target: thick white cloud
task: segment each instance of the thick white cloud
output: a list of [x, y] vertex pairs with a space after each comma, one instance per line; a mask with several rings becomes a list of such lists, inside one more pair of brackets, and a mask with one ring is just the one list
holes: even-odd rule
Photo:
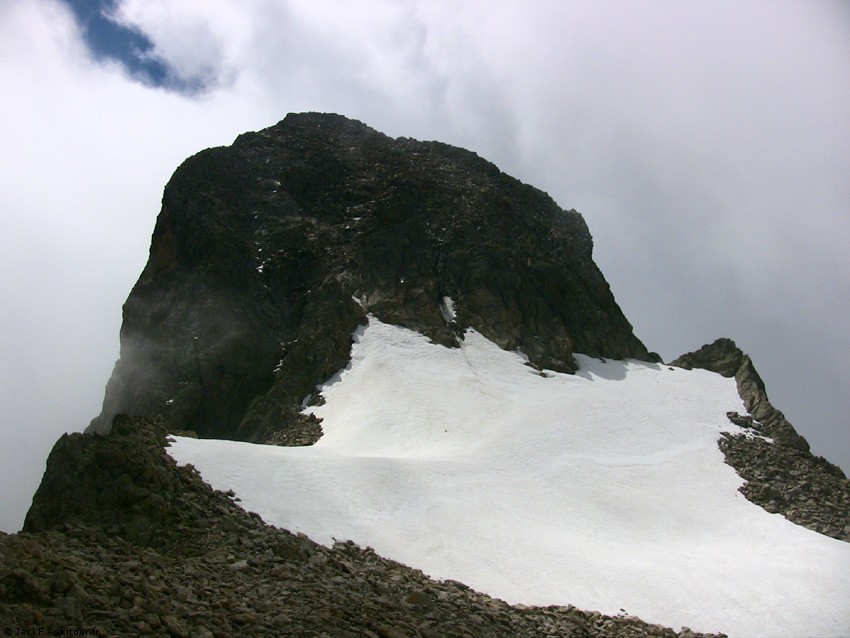
[[92, 62], [69, 12], [56, 0], [20, 0], [0, 5], [0, 82], [7, 97], [0, 104], [4, 144], [0, 153], [3, 289], [1, 481], [18, 484], [16, 501], [3, 509], [0, 529], [15, 529], [20, 523], [49, 447], [60, 432], [79, 430], [96, 414], [117, 348], [120, 307], [144, 263], [162, 188], [181, 160], [204, 147], [230, 143], [238, 133], [272, 124], [292, 110], [334, 111], [355, 117], [386, 133], [445, 141], [473, 149], [514, 175], [549, 192], [562, 206], [583, 212], [595, 237], [597, 260], [641, 338], [668, 358], [724, 334], [753, 354], [774, 401], [813, 444], [815, 451], [850, 469], [850, 433], [847, 429], [850, 339], [843, 324], [850, 311], [850, 79], [850, 12], [843, 4], [774, 2], [651, 3], [375, 1], [276, 0], [122, 0], [112, 17], [142, 32], [178, 80], [205, 82], [210, 90], [192, 99], [134, 83], [119, 66]]
[[154, 46], [149, 55], [165, 62], [177, 80], [186, 83], [198, 83], [210, 86], [228, 85], [243, 65], [252, 33], [251, 12], [243, 11], [238, 3], [227, 0], [206, 0], [202, 3], [185, 1], [145, 0], [127, 0], [116, 5], [109, 13], [111, 19], [151, 37]]
[[69, 13], [55, 2], [24, 1], [0, 4], [0, 81], [7, 99], [0, 101], [3, 144], [0, 158], [2, 226], [0, 249], [3, 333], [0, 384], [0, 470], [6, 491], [0, 517], [0, 528], [10, 531], [19, 527], [44, 467], [47, 452], [61, 432], [81, 430], [99, 410], [104, 384], [117, 357], [121, 306], [147, 258], [147, 246], [164, 184], [178, 163], [204, 146], [229, 143], [240, 130], [265, 124], [265, 118], [251, 120], [246, 109], [229, 109], [230, 103], [204, 105], [129, 82], [117, 66], [97, 66], [88, 57]]

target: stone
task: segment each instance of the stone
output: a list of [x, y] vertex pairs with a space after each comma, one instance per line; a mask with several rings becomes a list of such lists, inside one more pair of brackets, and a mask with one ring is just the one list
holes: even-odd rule
[[750, 415], [742, 415], [736, 412], [727, 412], [726, 415], [730, 422], [743, 428], [756, 428], [757, 424]]
[[405, 596], [405, 601], [407, 604], [424, 608], [431, 608], [434, 604], [434, 598], [430, 593], [419, 591], [414, 591]]
[[55, 594], [64, 594], [73, 588], [75, 584], [75, 580], [72, 574], [65, 570], [59, 570], [54, 573], [51, 583], [51, 592]]
[[161, 617], [162, 623], [166, 628], [171, 636], [178, 638], [189, 638], [190, 634], [184, 623], [178, 620], [174, 615], [165, 615]]

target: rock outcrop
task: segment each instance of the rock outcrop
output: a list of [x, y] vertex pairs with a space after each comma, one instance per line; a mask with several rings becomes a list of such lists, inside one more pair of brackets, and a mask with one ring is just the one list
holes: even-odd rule
[[628, 615], [608, 616], [567, 606], [539, 607], [511, 606], [453, 581], [436, 581], [419, 572], [346, 541], [328, 549], [300, 536], [264, 524], [258, 517], [239, 508], [231, 495], [211, 490], [190, 466], [179, 467], [165, 451], [167, 423], [161, 419], [133, 419], [121, 416], [107, 436], [72, 434], [61, 438], [50, 455], [48, 476], [37, 493], [23, 533], [0, 537], [0, 625], [7, 628], [54, 630], [73, 629], [76, 635], [129, 636], [231, 637], [235, 635], [376, 638], [524, 637], [531, 636], [696, 638], [703, 636], [682, 627], [679, 631], [650, 624]]
[[309, 442], [320, 432], [298, 414], [302, 403], [313, 395], [315, 387], [347, 364], [353, 330], [371, 313], [382, 320], [416, 330], [451, 347], [466, 328], [473, 328], [506, 349], [522, 349], [532, 365], [574, 372], [573, 352], [609, 358], [653, 358], [636, 337], [592, 259], [592, 239], [580, 214], [562, 210], [545, 194], [510, 177], [473, 153], [440, 143], [388, 138], [363, 124], [337, 115], [293, 114], [269, 129], [240, 136], [231, 147], [208, 149], [187, 160], [168, 182], [153, 236], [149, 261], [125, 304], [120, 357], [108, 386], [102, 414], [90, 425], [90, 431], [107, 432], [116, 413], [165, 417], [202, 436], [256, 441]]
[[719, 444], [728, 462], [746, 482], [740, 491], [750, 500], [772, 513], [780, 513], [793, 522], [818, 532], [841, 540], [850, 541], [850, 482], [839, 468], [825, 459], [811, 454], [808, 443], [769, 401], [764, 384], [749, 356], [743, 353], [731, 339], [719, 339], [670, 363], [686, 369], [698, 368], [710, 370], [730, 378], [735, 378], [739, 394], [749, 414], [745, 415], [729, 414], [730, 421], [747, 429], [746, 434], [724, 436]]

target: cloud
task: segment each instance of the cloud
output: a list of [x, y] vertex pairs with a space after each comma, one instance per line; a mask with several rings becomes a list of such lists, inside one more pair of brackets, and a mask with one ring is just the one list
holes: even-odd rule
[[59, 432], [81, 430], [97, 412], [117, 349], [120, 307], [143, 266], [163, 186], [181, 160], [203, 148], [230, 143], [238, 133], [271, 125], [290, 111], [318, 110], [345, 113], [389, 134], [444, 141], [469, 148], [584, 214], [595, 238], [595, 256], [623, 308], [648, 346], [669, 359], [719, 336], [733, 336], [753, 357], [775, 402], [813, 443], [815, 450], [850, 470], [850, 434], [841, 415], [850, 412], [846, 316], [850, 315], [850, 145], [850, 13], [843, 4], [776, 2], [496, 2], [277, 0], [122, 0], [105, 13], [115, 27], [144, 40], [137, 64], [159, 64], [165, 71], [158, 81], [128, 71], [128, 57], [101, 55], [70, 7], [57, 0], [22, 0], [0, 4], [0, 82], [9, 98], [0, 103], [3, 137], [1, 206], [9, 221], [0, 240], [3, 267], [2, 418], [3, 481], [18, 481], [17, 501], [5, 510], [0, 528], [19, 527], [47, 451]]
[[153, 52], [150, 40], [138, 30], [129, 25], [121, 24], [114, 16], [114, 7], [111, 0], [78, 0], [67, 3], [74, 16], [79, 27], [81, 35], [91, 54], [98, 60], [118, 62], [133, 79], [152, 86], [166, 85], [177, 90], [189, 90], [196, 87], [194, 83], [189, 84], [177, 81], [169, 70]]
[[117, 63], [101, 63], [88, 54], [73, 16], [58, 3], [24, 1], [0, 5], [0, 83], [11, 97], [0, 104], [4, 143], [0, 163], [3, 185], [0, 206], [4, 212], [4, 231], [0, 236], [2, 308], [2, 350], [0, 452], [4, 484], [19, 486], [4, 502], [0, 526], [6, 530], [18, 528], [42, 473], [47, 452], [61, 432], [81, 430], [99, 410], [104, 384], [117, 357], [121, 306], [147, 258], [147, 247], [163, 187], [173, 170], [185, 157], [208, 145], [230, 143], [238, 131], [267, 123], [220, 108], [206, 108], [167, 91], [156, 91], [129, 80]]
[[239, 4], [225, 0], [208, 0], [204, 3], [157, 0], [130, 0], [117, 3], [109, 13], [110, 20], [133, 33], [142, 33], [151, 46], [143, 55], [144, 59], [163, 63], [168, 73], [164, 86], [190, 92], [203, 92], [230, 85], [237, 74], [250, 36], [251, 12], [242, 10]]

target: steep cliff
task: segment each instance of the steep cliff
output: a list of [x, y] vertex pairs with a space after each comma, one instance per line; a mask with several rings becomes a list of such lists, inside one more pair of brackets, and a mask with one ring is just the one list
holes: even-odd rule
[[299, 114], [263, 131], [241, 135], [231, 147], [208, 149], [185, 161], [168, 183], [153, 236], [149, 261], [124, 306], [120, 359], [108, 385], [102, 414], [92, 424], [89, 431], [106, 432], [114, 414], [162, 415], [204, 436], [290, 443], [314, 440], [319, 428], [297, 413], [317, 385], [346, 365], [353, 330], [370, 312], [382, 320], [414, 329], [445, 345], [455, 345], [463, 330], [471, 326], [504, 348], [524, 351], [533, 366], [574, 372], [573, 352], [609, 358], [652, 358], [618, 307], [605, 280], [592, 259], [592, 239], [580, 214], [560, 209], [547, 195], [510, 177], [473, 153], [441, 143], [389, 138], [360, 123], [337, 115]]

